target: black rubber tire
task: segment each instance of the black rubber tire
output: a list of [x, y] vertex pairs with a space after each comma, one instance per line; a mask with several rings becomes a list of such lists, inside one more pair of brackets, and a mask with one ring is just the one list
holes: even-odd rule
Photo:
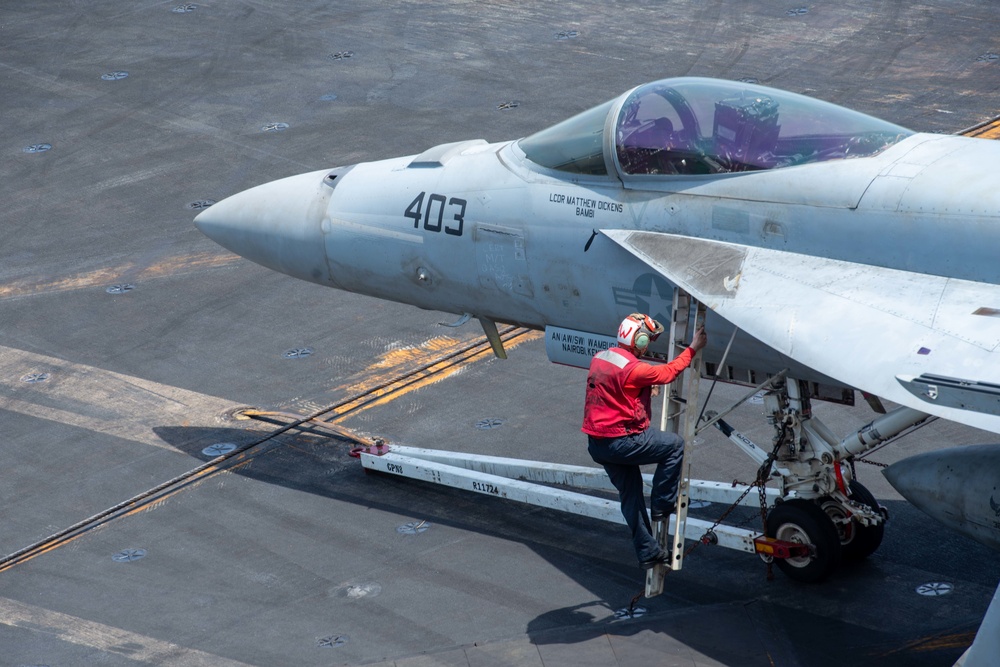
[[[820, 505], [834, 523], [842, 549], [842, 561], [847, 562], [858, 562], [870, 556], [880, 546], [884, 533], [884, 523], [872, 526], [865, 526], [853, 519], [844, 524], [843, 520], [849, 515], [840, 503], [829, 497], [820, 500]], [[852, 479], [848, 488], [848, 496], [854, 501], [879, 511], [879, 505], [868, 489]]]
[[841, 559], [841, 544], [838, 532], [832, 521], [818, 504], [811, 501], [793, 499], [778, 504], [768, 513], [767, 524], [767, 536], [791, 542], [810, 544], [812, 548], [809, 556], [789, 559], [775, 559], [778, 568], [793, 580], [808, 583], [820, 582], [829, 576], [839, 564]]
[[[863, 560], [874, 553], [878, 548], [883, 540], [885, 525], [884, 521], [875, 526], [864, 526], [852, 520], [853, 538], [846, 543], [842, 545], [842, 556], [845, 562], [855, 562]], [[879, 504], [871, 492], [859, 482], [852, 480], [849, 484], [849, 497], [856, 502], [866, 505], [877, 512], [879, 511]]]

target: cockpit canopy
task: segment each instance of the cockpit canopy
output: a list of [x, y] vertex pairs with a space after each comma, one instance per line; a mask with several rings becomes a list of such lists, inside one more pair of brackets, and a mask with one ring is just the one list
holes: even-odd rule
[[[519, 145], [528, 159], [544, 167], [578, 174], [607, 175], [611, 166], [625, 179], [635, 176], [715, 174], [773, 169], [816, 162], [875, 155], [913, 133], [907, 129], [849, 109], [801, 95], [745, 83], [699, 78], [676, 78], [653, 82], [519, 141]], [[605, 127], [614, 127], [614, 145], [605, 137]], [[607, 116], [617, 113], [613, 123]]]

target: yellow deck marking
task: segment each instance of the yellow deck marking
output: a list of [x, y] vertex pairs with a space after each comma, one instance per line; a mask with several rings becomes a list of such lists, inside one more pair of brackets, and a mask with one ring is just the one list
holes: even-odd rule
[[123, 282], [140, 282], [152, 279], [187, 274], [205, 269], [223, 267], [233, 265], [242, 260], [238, 255], [207, 252], [163, 259], [154, 264], [145, 267], [134, 264], [126, 264], [115, 267], [102, 268], [79, 274], [57, 278], [43, 277], [29, 277], [15, 280], [6, 284], [0, 284], [0, 300], [100, 287], [104, 287]]
[[967, 632], [930, 638], [914, 647], [914, 651], [928, 652], [946, 649], [966, 648], [970, 646], [976, 637], [976, 630]]
[[0, 597], [0, 624], [31, 632], [55, 637], [62, 641], [122, 656], [131, 662], [174, 665], [188, 667], [251, 667], [247, 664], [195, 649], [188, 648], [125, 630], [6, 598]]
[[976, 630], [946, 635], [934, 635], [909, 642], [897, 648], [882, 653], [877, 657], [888, 657], [899, 654], [910, 653], [930, 652], [948, 649], [955, 649], [968, 648], [973, 642], [976, 636]]
[[962, 133], [962, 136], [995, 140], [1000, 138], [1000, 117], [985, 124]]
[[[382, 355], [377, 361], [355, 376], [355, 380], [331, 390], [336, 393], [355, 394], [366, 394], [360, 401], [369, 401], [360, 407], [357, 402], [349, 403], [331, 412], [336, 418], [325, 420], [336, 423], [365, 410], [388, 403], [411, 392], [441, 381], [461, 372], [472, 363], [493, 356], [492, 350], [488, 348], [467, 358], [460, 363], [452, 365], [451, 361], [445, 361], [414, 374], [405, 385], [395, 383], [383, 389], [372, 390], [410, 370], [414, 371], [427, 363], [427, 356], [441, 356], [459, 351], [477, 338], [471, 336], [465, 339], [442, 336], [427, 340], [419, 346], [393, 349]], [[538, 331], [531, 331], [505, 343], [505, 348], [510, 350], [523, 343], [539, 339], [543, 334]]]

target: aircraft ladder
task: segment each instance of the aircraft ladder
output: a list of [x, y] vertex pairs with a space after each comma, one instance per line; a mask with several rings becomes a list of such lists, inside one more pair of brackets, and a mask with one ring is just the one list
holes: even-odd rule
[[[681, 435], [685, 442], [685, 450], [681, 463], [681, 472], [675, 509], [670, 521], [656, 521], [652, 522], [653, 536], [669, 554], [668, 566], [673, 570], [681, 570], [683, 562], [688, 509], [691, 495], [690, 467], [687, 462], [687, 454], [695, 435], [698, 416], [698, 397], [701, 374], [702, 355], [699, 349], [683, 376], [664, 389], [664, 397], [660, 428]], [[669, 335], [671, 353], [669, 358], [674, 359], [686, 349], [693, 333], [705, 323], [705, 305], [696, 301], [685, 291], [678, 287], [674, 289], [672, 314]], [[645, 597], [652, 597], [662, 593], [667, 567], [659, 565], [647, 571], [645, 586]], [[671, 544], [667, 545], [667, 538], [671, 533], [673, 537]], [[679, 392], [682, 381], [685, 386], [683, 395]], [[694, 325], [692, 330], [692, 310], [694, 310]]]

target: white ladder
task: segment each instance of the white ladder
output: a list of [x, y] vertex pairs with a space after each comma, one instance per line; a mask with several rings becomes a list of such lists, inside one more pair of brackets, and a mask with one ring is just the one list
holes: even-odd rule
[[[667, 566], [674, 570], [680, 570], [683, 564], [684, 550], [684, 540], [690, 496], [690, 471], [687, 461], [687, 451], [693, 441], [697, 426], [698, 412], [698, 397], [701, 375], [702, 355], [700, 349], [695, 355], [684, 376], [685, 389], [683, 397], [678, 390], [681, 383], [676, 380], [667, 389], [661, 417], [661, 429], [682, 435], [685, 443], [685, 451], [681, 461], [681, 472], [673, 521], [653, 521], [653, 536], [664, 550], [671, 554], [667, 565], [658, 565], [646, 572], [645, 597], [652, 597], [662, 593]], [[674, 289], [673, 312], [670, 328], [671, 360], [684, 351], [694, 332], [705, 324], [705, 305], [697, 301], [679, 287]], [[667, 538], [670, 532], [671, 523], [674, 529], [672, 543], [668, 549]], [[692, 307], [694, 307], [694, 329], [690, 328]], [[682, 431], [681, 417], [682, 412], [684, 416]]]

